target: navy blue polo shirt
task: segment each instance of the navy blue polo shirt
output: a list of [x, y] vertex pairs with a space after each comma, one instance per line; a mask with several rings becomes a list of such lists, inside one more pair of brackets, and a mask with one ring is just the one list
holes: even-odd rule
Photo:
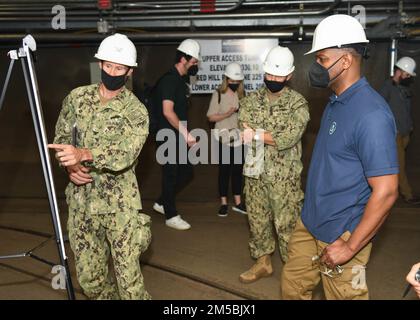
[[371, 189], [366, 178], [399, 173], [396, 143], [396, 128], [393, 116], [387, 103], [369, 84], [364, 76], [339, 96], [331, 95], [329, 103], [324, 111], [319, 132], [316, 141], [309, 170], [302, 216], [302, 221], [310, 233], [317, 239], [331, 244], [346, 231], [353, 232], [361, 220], [366, 205], [371, 195]]

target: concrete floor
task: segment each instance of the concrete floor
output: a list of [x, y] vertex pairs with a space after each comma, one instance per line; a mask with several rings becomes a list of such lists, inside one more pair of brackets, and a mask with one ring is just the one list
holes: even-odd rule
[[[184, 232], [176, 231], [165, 226], [163, 216], [151, 210], [152, 202], [144, 201], [144, 211], [152, 216], [153, 241], [148, 251], [141, 257], [146, 286], [154, 299], [162, 300], [173, 299], [213, 299], [217, 300], [234, 299], [279, 299], [279, 274], [282, 266], [277, 252], [272, 256], [275, 272], [273, 276], [248, 285], [241, 284], [238, 280], [238, 275], [254, 263], [249, 255], [247, 243], [249, 233], [246, 216], [231, 212], [227, 218], [221, 218], [216, 215], [218, 204], [214, 202], [181, 202], [179, 208], [183, 215], [192, 225], [192, 229]], [[409, 208], [398, 202], [389, 218], [374, 241], [374, 247], [367, 273], [367, 279], [372, 299], [400, 299], [405, 288], [405, 276], [412, 264], [419, 260], [420, 244], [420, 208]], [[26, 251], [45, 240], [44, 234], [52, 234], [52, 229], [47, 201], [43, 199], [0, 199], [0, 255], [14, 254]], [[0, 299], [66, 299], [66, 292], [62, 290], [54, 290], [51, 286], [51, 280], [54, 276], [50, 267], [30, 258], [0, 260]], [[54, 242], [50, 241], [47, 245], [36, 252], [37, 256], [58, 262], [58, 256]], [[75, 277], [72, 252], [66, 245], [77, 298], [85, 300]], [[65, 203], [60, 203], [63, 225], [66, 220]], [[320, 287], [315, 294], [315, 299], [323, 299]], [[406, 299], [416, 299], [412, 292]]]

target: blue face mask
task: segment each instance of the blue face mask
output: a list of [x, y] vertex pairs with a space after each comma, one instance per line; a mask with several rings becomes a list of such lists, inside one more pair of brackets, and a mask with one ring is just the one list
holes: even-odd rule
[[337, 60], [328, 68], [326, 68], [320, 64], [316, 62], [313, 63], [308, 73], [311, 85], [311, 86], [321, 88], [327, 88], [330, 82], [334, 80], [339, 77], [344, 70], [344, 69], [335, 77], [331, 80], [330, 77], [328, 70], [329, 70], [344, 56], [342, 56]]

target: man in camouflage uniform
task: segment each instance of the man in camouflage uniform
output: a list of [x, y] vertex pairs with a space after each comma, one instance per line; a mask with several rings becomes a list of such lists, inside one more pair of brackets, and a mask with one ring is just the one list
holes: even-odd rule
[[[87, 297], [93, 299], [151, 299], [144, 286], [139, 257], [147, 248], [151, 240], [150, 217], [140, 213], [142, 206], [135, 171], [138, 155], [148, 135], [148, 117], [147, 110], [132, 93], [124, 87], [127, 77], [131, 75], [135, 66], [137, 55], [135, 46], [125, 35], [115, 34], [103, 40], [95, 57], [99, 59], [102, 72], [102, 83], [76, 88], [64, 99], [62, 109], [56, 127], [54, 143], [48, 146], [56, 150], [56, 157], [68, 173], [71, 182], [66, 189], [66, 198], [69, 208], [68, 232], [71, 246], [74, 253], [78, 280]], [[117, 281], [117, 286], [108, 273], [109, 254], [112, 255], [115, 274]]]
[[294, 70], [293, 61], [293, 55], [288, 48], [278, 46], [270, 50], [263, 65], [265, 73], [265, 87], [245, 97], [240, 103], [240, 110], [239, 119], [241, 127], [245, 129], [243, 136], [244, 143], [253, 145], [247, 150], [256, 152], [256, 156], [248, 152], [244, 166], [246, 203], [251, 233], [249, 243], [251, 255], [258, 262], [247, 271], [240, 275], [240, 281], [244, 283], [250, 283], [273, 273], [271, 262], [271, 255], [275, 249], [275, 239], [272, 232], [272, 225], [273, 221], [278, 240], [279, 252], [284, 263], [287, 259], [287, 246], [290, 235], [293, 230], [301, 209], [303, 197], [300, 177], [302, 169], [301, 154], [301, 139], [310, 117], [307, 102], [301, 94], [284, 85], [291, 77]]

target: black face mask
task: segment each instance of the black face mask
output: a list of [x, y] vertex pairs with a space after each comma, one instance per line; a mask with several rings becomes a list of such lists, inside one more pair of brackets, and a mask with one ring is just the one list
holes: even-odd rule
[[229, 83], [228, 86], [233, 92], [236, 92], [239, 86], [239, 84], [237, 83]]
[[331, 80], [330, 78], [328, 70], [330, 70], [343, 56], [337, 60], [328, 68], [326, 68], [320, 64], [316, 62], [313, 63], [308, 73], [311, 85], [311, 86], [321, 88], [327, 88], [330, 82], [334, 80], [339, 76], [340, 76], [344, 69], [335, 77]]
[[102, 69], [101, 70], [101, 78], [102, 82], [107, 89], [111, 91], [114, 91], [120, 89], [126, 83], [127, 79], [127, 74], [129, 70], [124, 74], [119, 76], [112, 76], [107, 73]]
[[404, 78], [406, 79], [401, 79], [399, 84], [403, 86], [408, 87], [414, 82], [414, 79], [412, 78]]
[[282, 90], [286, 84], [286, 81], [282, 82], [266, 80], [268, 79], [264, 78], [264, 82], [269, 91], [273, 93], [276, 93]]
[[188, 74], [189, 76], [193, 76], [197, 75], [199, 68], [198, 70], [198, 65], [195, 65], [191, 66], [188, 70]]

